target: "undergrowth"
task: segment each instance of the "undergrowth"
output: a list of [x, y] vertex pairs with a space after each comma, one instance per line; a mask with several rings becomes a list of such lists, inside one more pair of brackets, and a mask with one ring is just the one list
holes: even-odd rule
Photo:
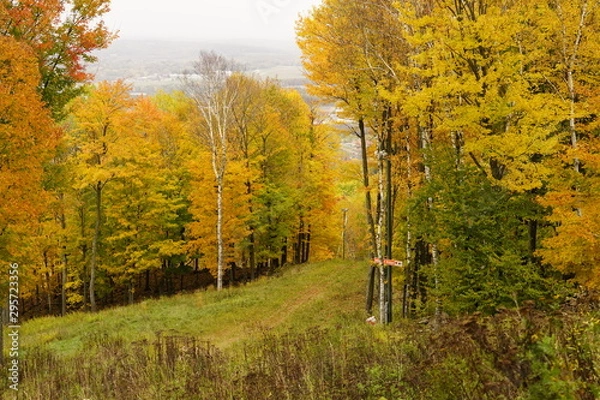
[[[256, 339], [222, 351], [208, 342], [189, 336], [157, 335], [155, 339], [128, 342], [119, 337], [104, 334], [90, 337], [85, 344], [86, 352], [65, 356], [43, 347], [30, 348], [23, 364], [20, 393], [23, 399], [157, 400], [164, 399], [358, 399], [521, 399], [525, 400], [574, 399], [591, 400], [600, 398], [600, 320], [597, 311], [557, 311], [551, 315], [526, 306], [518, 310], [505, 310], [492, 317], [473, 315], [439, 323], [402, 322], [387, 328], [368, 326], [358, 322], [342, 326], [275, 333], [267, 329]], [[7, 390], [3, 398], [10, 399], [12, 394]]]

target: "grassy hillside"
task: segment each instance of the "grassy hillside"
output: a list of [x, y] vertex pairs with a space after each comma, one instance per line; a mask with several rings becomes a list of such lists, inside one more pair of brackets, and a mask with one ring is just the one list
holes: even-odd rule
[[288, 267], [280, 275], [220, 293], [209, 291], [144, 302], [134, 306], [113, 309], [94, 314], [74, 314], [64, 318], [43, 318], [27, 322], [20, 331], [23, 349], [19, 393], [5, 389], [0, 395], [1, 399], [178, 400], [281, 400], [392, 400], [518, 399], [527, 400], [570, 399], [592, 400], [600, 398], [600, 313], [595, 302], [567, 305], [554, 311], [538, 310], [532, 302], [521, 308], [500, 310], [493, 316], [467, 315], [454, 319], [409, 321], [397, 319], [391, 327], [371, 326], [364, 323], [363, 303], [367, 266], [363, 263], [331, 262]]
[[256, 282], [237, 288], [225, 290], [221, 293], [211, 290], [153, 300], [146, 300], [136, 305], [105, 310], [96, 314], [76, 313], [63, 317], [48, 317], [32, 320], [23, 325], [21, 332], [24, 347], [41, 346], [67, 356], [83, 351], [85, 343], [92, 337], [105, 335], [122, 337], [126, 341], [143, 340], [153, 340], [157, 334], [195, 336], [223, 348], [273, 329], [281, 332], [294, 328], [300, 329], [310, 326], [329, 327], [349, 319], [363, 320], [364, 290], [366, 286], [367, 267], [365, 263], [334, 261], [308, 265], [292, 266], [285, 269], [276, 277], [263, 278]]

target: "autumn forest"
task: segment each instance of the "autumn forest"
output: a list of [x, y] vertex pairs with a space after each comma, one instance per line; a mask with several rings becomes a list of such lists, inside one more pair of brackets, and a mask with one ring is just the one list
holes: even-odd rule
[[[180, 91], [138, 97], [124, 81], [93, 83], [86, 67], [95, 61], [95, 51], [109, 46], [116, 37], [101, 21], [109, 6], [109, 0], [0, 1], [0, 186], [0, 259], [21, 265], [21, 296], [25, 315], [61, 314], [135, 301], [139, 299], [214, 285], [218, 290], [276, 272], [281, 266], [340, 257], [402, 260], [402, 268], [373, 264], [372, 274], [381, 303], [395, 302], [394, 313], [403, 317], [480, 312], [486, 314], [531, 302], [544, 309], [578, 292], [591, 293], [600, 286], [599, 141], [600, 3], [588, 0], [402, 0], [327, 0], [297, 21], [297, 41], [308, 80], [307, 95], [244, 71], [244, 67], [214, 52], [202, 52], [181, 81]], [[342, 138], [350, 138], [360, 145], [360, 158], [345, 157], [339, 148]], [[334, 104], [335, 116], [323, 113]]]
[[592, 0], [495, 1], [483, 0], [395, 1], [329, 1], [298, 22], [298, 38], [312, 94], [337, 101], [345, 116], [355, 122], [355, 134], [363, 141], [363, 191], [372, 254], [405, 261], [398, 281], [403, 315], [481, 312], [485, 314], [531, 302], [543, 308], [563, 299], [570, 290], [594, 291], [599, 285], [598, 255], [598, 144], [600, 4]]
[[596, 0], [325, 0], [296, 20], [295, 32], [307, 85], [295, 88], [265, 77], [212, 49], [201, 49], [186, 71], [177, 71], [178, 89], [149, 95], [136, 92], [126, 80], [97, 82], [90, 72], [100, 53], [118, 38], [105, 24], [111, 0], [0, 0], [0, 260], [3, 264], [0, 285], [4, 306], [0, 307], [0, 364], [8, 377], [0, 387], [0, 398], [61, 399], [324, 399], [355, 400], [556, 399], [591, 400], [600, 398], [600, 113], [600, 2]]

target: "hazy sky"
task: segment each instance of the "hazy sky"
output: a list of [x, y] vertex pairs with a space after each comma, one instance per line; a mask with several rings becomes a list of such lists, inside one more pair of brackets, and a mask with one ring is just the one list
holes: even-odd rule
[[305, 13], [321, 0], [112, 0], [111, 11], [105, 18], [109, 28], [120, 31], [120, 38], [151, 38], [205, 40], [234, 39], [248, 40], [266, 39], [293, 42], [294, 34], [294, 23], [299, 13]]

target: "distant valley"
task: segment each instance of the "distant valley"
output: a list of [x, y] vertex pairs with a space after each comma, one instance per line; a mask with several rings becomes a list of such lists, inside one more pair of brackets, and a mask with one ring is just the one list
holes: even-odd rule
[[[89, 71], [93, 73], [96, 81], [124, 79], [133, 86], [133, 93], [152, 95], [161, 90], [167, 92], [181, 88], [183, 73], [191, 70], [201, 51], [214, 51], [240, 63], [246, 72], [254, 73], [261, 77], [277, 79], [283, 87], [294, 88], [308, 98], [305, 88], [308, 81], [304, 76], [300, 60], [301, 55], [298, 48], [278, 42], [262, 42], [254, 44], [242, 44], [230, 42], [208, 42], [119, 39], [108, 48], [97, 53], [98, 62], [89, 67]], [[338, 117], [337, 111], [332, 104], [325, 103], [318, 106], [322, 113], [321, 120], [328, 120], [341, 132], [349, 132], [348, 122]], [[342, 134], [341, 139], [342, 159], [360, 159], [360, 144], [356, 136]]]
[[132, 84], [135, 92], [148, 94], [152, 94], [159, 90], [169, 91], [180, 87], [181, 83], [180, 77], [186, 71], [191, 70], [194, 61], [198, 58], [200, 51], [213, 51], [235, 60], [243, 65], [246, 71], [265, 77], [277, 78], [285, 87], [303, 87], [306, 81], [302, 73], [299, 49], [277, 42], [259, 42], [251, 44], [242, 44], [230, 42], [207, 42], [118, 39], [109, 48], [96, 53], [99, 60], [88, 69], [95, 75], [97, 81], [123, 79]]

